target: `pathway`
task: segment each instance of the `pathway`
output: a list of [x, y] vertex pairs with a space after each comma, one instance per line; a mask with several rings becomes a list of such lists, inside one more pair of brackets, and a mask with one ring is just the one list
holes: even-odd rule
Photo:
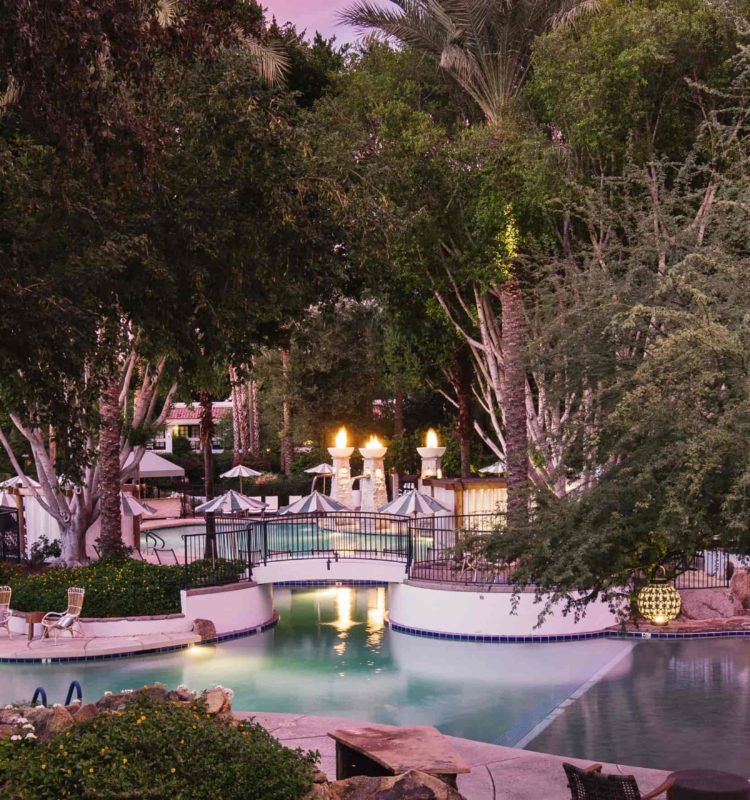
[[[565, 761], [580, 765], [587, 765], [591, 762], [522, 750], [453, 737], [449, 737], [451, 743], [472, 769], [471, 774], [458, 776], [458, 788], [467, 800], [569, 800], [570, 794], [561, 764]], [[341, 718], [261, 712], [255, 713], [238, 712], [234, 715], [243, 719], [253, 718], [287, 746], [320, 751], [321, 757], [320, 767], [331, 779], [335, 779], [335, 743], [327, 735], [328, 731], [343, 727], [353, 727], [370, 723]], [[605, 764], [604, 772], [636, 775], [642, 794], [652, 790], [666, 778], [667, 772], [642, 768]]]

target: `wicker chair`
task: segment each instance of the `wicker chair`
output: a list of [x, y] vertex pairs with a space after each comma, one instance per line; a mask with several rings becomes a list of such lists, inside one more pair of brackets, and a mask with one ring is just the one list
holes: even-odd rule
[[631, 775], [601, 775], [602, 764], [594, 764], [586, 768], [580, 768], [568, 763], [562, 763], [568, 780], [568, 785], [571, 791], [571, 800], [651, 800], [666, 792], [672, 786], [672, 781], [668, 780], [647, 794], [641, 794], [635, 777]]
[[12, 588], [8, 586], [0, 586], [0, 628], [5, 628], [8, 634], [9, 639], [13, 639], [12, 634], [9, 626], [12, 615], [10, 609], [10, 605], [12, 593]]
[[81, 636], [85, 635], [82, 629], [79, 619], [84, 601], [85, 589], [71, 586], [68, 590], [68, 604], [65, 612], [48, 612], [41, 621], [44, 637], [48, 637], [52, 632], [56, 644], [60, 634], [66, 631], [70, 633], [72, 639], [77, 634]]

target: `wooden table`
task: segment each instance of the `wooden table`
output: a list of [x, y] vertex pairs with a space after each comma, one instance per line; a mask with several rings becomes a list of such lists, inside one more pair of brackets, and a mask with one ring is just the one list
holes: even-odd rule
[[331, 732], [327, 735], [336, 741], [336, 768], [337, 780], [359, 775], [372, 776], [398, 775], [413, 769], [433, 775], [456, 789], [456, 775], [470, 772], [470, 768], [452, 748], [445, 737], [433, 726], [420, 726], [402, 727], [382, 725], [373, 725], [368, 727], [340, 729]]
[[[28, 626], [28, 641], [32, 641], [34, 637], [34, 625], [40, 623], [47, 612], [25, 612], [25, 616]], [[44, 637], [44, 631], [42, 635]]]
[[750, 800], [750, 783], [744, 777], [729, 773], [712, 770], [700, 769], [694, 769], [675, 772], [668, 777], [674, 781], [667, 794], [668, 800]]

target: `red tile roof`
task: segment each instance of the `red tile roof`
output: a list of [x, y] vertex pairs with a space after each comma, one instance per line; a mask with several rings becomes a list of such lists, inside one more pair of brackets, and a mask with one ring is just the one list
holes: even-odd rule
[[[200, 420], [201, 412], [200, 407], [195, 406], [191, 407], [173, 407], [168, 414], [168, 420], [190, 420], [198, 422]], [[231, 408], [225, 407], [213, 407], [212, 412], [212, 416], [217, 419], [231, 413]]]

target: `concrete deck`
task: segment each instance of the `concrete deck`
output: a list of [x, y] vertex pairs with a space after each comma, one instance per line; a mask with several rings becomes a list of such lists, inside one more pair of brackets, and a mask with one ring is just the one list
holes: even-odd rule
[[0, 635], [0, 660], [39, 660], [69, 658], [93, 658], [97, 656], [135, 653], [166, 648], [185, 646], [200, 642], [200, 635], [193, 633], [171, 633], [166, 632], [133, 636], [103, 637], [77, 637], [73, 639], [66, 635], [60, 637], [56, 645], [52, 639], [36, 638], [29, 642], [26, 636], [15, 635], [13, 639]]
[[[472, 768], [471, 774], [458, 776], [458, 788], [467, 800], [569, 800], [570, 794], [561, 764], [565, 761], [585, 766], [591, 762], [505, 747], [453, 737], [448, 737], [455, 749]], [[287, 746], [320, 751], [321, 756], [320, 767], [330, 779], [335, 779], [335, 743], [326, 733], [337, 728], [373, 724], [342, 718], [260, 712], [256, 713], [237, 712], [235, 716], [242, 719], [253, 718]], [[637, 778], [641, 792], [646, 793], [660, 784], [669, 774], [664, 771], [610, 764], [604, 764], [604, 772], [630, 774]]]

